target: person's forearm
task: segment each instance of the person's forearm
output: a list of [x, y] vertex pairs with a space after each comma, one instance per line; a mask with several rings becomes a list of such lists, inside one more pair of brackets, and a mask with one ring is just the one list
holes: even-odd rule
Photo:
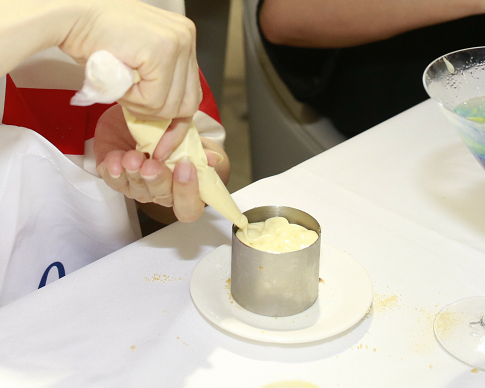
[[89, 0], [0, 0], [0, 52], [2, 59], [0, 63], [0, 76], [10, 71], [25, 59], [44, 48], [60, 45], [78, 20], [82, 17], [88, 8]]
[[385, 39], [407, 31], [430, 25], [437, 24], [485, 12], [485, 1], [481, 0], [354, 0], [350, 1], [336, 0], [265, 0], [260, 15], [260, 21], [263, 33], [271, 43], [303, 47], [312, 47], [331, 48], [352, 46]]

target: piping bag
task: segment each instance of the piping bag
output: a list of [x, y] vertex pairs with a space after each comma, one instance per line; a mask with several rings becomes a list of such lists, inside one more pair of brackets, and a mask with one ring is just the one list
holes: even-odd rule
[[[195, 165], [198, 176], [200, 198], [208, 205], [212, 207], [235, 225], [242, 229], [247, 228], [248, 220], [241, 212], [213, 167], [209, 166], [198, 132], [193, 120], [184, 139], [165, 162], [172, 172], [180, 158], [186, 157]], [[141, 80], [137, 71], [131, 69], [106, 50], [94, 52], [89, 58], [85, 68], [85, 78], [83, 86], [71, 99], [71, 105], [86, 106], [96, 103], [113, 103], [120, 99], [133, 85]], [[141, 152], [148, 153], [151, 159], [156, 147], [172, 120], [147, 121], [138, 119], [123, 107], [123, 113], [130, 132], [137, 144], [136, 149]]]

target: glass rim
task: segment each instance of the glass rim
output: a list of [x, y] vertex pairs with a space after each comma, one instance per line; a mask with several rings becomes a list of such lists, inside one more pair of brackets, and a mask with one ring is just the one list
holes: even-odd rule
[[457, 116], [467, 121], [472, 123], [477, 124], [477, 122], [466, 117], [459, 115], [451, 109], [447, 107], [440, 101], [438, 101], [431, 96], [428, 86], [426, 82], [426, 78], [430, 68], [435, 65], [438, 61], [442, 60], [449, 56], [463, 52], [479, 50], [485, 50], [485, 46], [476, 46], [457, 50], [446, 53], [435, 59], [430, 63], [427, 66], [424, 71], [422, 76], [422, 80], [423, 86], [429, 98], [433, 100], [443, 108]]

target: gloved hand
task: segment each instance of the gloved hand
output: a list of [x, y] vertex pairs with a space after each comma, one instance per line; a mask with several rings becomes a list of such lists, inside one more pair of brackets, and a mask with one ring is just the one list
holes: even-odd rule
[[0, 12], [2, 16], [0, 23], [0, 52], [4, 58], [0, 64], [0, 75], [7, 73], [18, 65], [24, 59], [44, 48], [58, 46], [80, 64], [84, 64], [91, 54], [102, 49], [107, 50], [129, 67], [137, 70], [141, 79], [118, 101], [140, 119], [171, 119], [177, 117], [192, 117], [197, 110], [202, 97], [199, 78], [195, 46], [195, 28], [193, 23], [183, 16], [157, 8], [136, 0], [17, 0], [13, 2], [0, 2]]
[[[204, 208], [204, 203], [199, 196], [199, 186], [196, 167], [186, 158], [178, 162], [173, 172], [161, 161], [157, 159], [147, 159], [143, 153], [135, 150], [136, 143], [129, 131], [120, 106], [116, 105], [107, 110], [100, 118], [97, 125], [94, 148], [98, 172], [110, 187], [119, 192], [142, 203], [154, 203], [167, 207], [172, 207], [177, 219], [184, 222], [196, 221], [200, 216]], [[223, 149], [210, 140], [200, 137], [205, 149], [209, 166], [213, 166], [225, 184], [228, 180], [230, 168], [228, 158]], [[149, 214], [154, 218], [159, 218], [155, 215]]]
[[146, 119], [185, 117], [192, 117], [198, 109], [202, 96], [200, 86], [195, 44], [195, 26], [191, 21], [183, 16], [163, 10], [135, 0], [95, 0], [93, 10], [74, 26], [59, 47], [82, 64], [93, 53], [101, 49], [107, 50], [131, 69], [136, 69], [141, 77], [140, 82], [134, 85], [119, 102], [139, 118]]
[[[119, 104], [104, 113], [97, 123], [94, 147], [98, 172], [109, 186], [142, 204], [155, 204], [173, 208], [173, 213], [158, 207], [143, 208], [145, 212], [149, 209], [150, 217], [161, 220], [153, 213], [163, 213], [164, 223], [169, 214], [172, 221], [176, 218], [182, 221], [195, 221], [202, 214], [204, 203], [213, 198], [214, 194], [207, 195], [207, 173], [211, 184], [216, 185], [219, 179], [211, 167], [224, 159], [223, 155], [204, 150], [202, 141], [193, 125], [189, 138], [185, 138], [186, 130], [180, 130], [191, 124], [192, 119], [184, 118], [149, 121], [138, 119], [123, 108], [123, 114]], [[72, 105], [90, 105], [97, 102], [111, 103], [123, 96], [136, 80], [136, 73], [106, 50], [100, 50], [91, 55], [86, 64], [86, 75], [83, 87], [71, 100]], [[229, 171], [228, 158], [218, 168], [223, 178]], [[178, 149], [178, 154], [172, 155], [173, 148]], [[225, 189], [220, 182], [219, 189]], [[200, 186], [201, 176], [204, 184]], [[220, 148], [214, 143], [212, 147]]]

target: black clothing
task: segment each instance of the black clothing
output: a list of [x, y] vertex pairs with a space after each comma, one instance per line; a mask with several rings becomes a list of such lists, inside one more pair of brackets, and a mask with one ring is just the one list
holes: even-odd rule
[[413, 30], [385, 40], [348, 48], [330, 49], [303, 48], [272, 44], [263, 36], [259, 22], [259, 11], [264, 0], [260, 0], [258, 6], [258, 26], [266, 52], [279, 75], [296, 99], [311, 106], [321, 114], [331, 119], [337, 129], [345, 135], [351, 137], [423, 101], [428, 98], [422, 83], [422, 76], [425, 69], [436, 58], [455, 50], [485, 45], [485, 16], [475, 16]]

